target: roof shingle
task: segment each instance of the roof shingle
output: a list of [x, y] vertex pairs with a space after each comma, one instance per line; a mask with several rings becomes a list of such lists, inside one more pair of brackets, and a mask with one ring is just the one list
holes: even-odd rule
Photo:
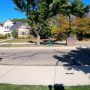
[[17, 22], [9, 29], [13, 30], [17, 30], [20, 26], [24, 24], [23, 22]]

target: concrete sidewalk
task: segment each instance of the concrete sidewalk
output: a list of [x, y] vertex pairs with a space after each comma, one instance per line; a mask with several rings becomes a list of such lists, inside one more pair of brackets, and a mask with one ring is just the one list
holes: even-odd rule
[[[86, 71], [86, 73], [82, 71], [73, 69], [69, 70], [67, 67], [59, 66], [8, 66], [0, 65], [0, 83], [18, 84], [23, 85], [21, 84], [30, 85], [50, 85], [57, 84], [55, 83], [61, 84], [61, 83], [66, 86], [77, 85], [90, 85], [90, 66], [82, 66], [76, 67], [81, 69], [85, 71]], [[75, 67], [77, 66], [72, 66]]]

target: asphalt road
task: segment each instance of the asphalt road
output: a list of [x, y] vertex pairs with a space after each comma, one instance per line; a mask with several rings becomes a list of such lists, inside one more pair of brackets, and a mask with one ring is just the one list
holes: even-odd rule
[[9, 50], [10, 49], [6, 50], [2, 50], [2, 52], [0, 49], [0, 57], [1, 59], [0, 64], [4, 64], [9, 65], [9, 64], [18, 65], [57, 65], [55, 64], [59, 61], [53, 57], [55, 56], [53, 55], [61, 55], [66, 53], [69, 51], [63, 51], [49, 50], [29, 50], [21, 49], [17, 50], [19, 49], [15, 50], [17, 49]]
[[90, 51], [89, 49], [85, 49], [71, 50], [63, 50], [65, 49], [59, 50], [54, 50], [56, 49], [48, 50], [49, 49], [45, 50], [35, 50], [31, 49], [33, 50], [29, 49], [31, 50], [27, 49], [3, 49], [5, 50], [0, 50], [0, 65], [26, 65], [37, 66], [35, 65], [40, 66], [60, 66], [65, 65], [63, 66], [74, 65], [90, 65]]

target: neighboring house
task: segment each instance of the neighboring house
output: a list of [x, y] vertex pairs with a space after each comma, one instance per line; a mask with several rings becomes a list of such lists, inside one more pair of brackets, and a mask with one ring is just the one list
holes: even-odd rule
[[84, 15], [89, 18], [90, 18], [90, 12], [89, 12]]
[[[8, 20], [6, 21], [2, 24], [0, 24], [0, 32], [4, 31], [4, 32], [8, 33], [9, 32], [10, 33], [14, 30], [16, 30], [18, 34], [18, 37], [26, 37], [30, 35], [30, 28], [27, 24], [20, 21], [16, 21], [16, 22], [12, 20]], [[2, 32], [2, 34], [3, 34], [3, 33]]]
[[3, 27], [3, 28], [8, 29], [10, 29], [14, 24], [15, 23], [11, 20], [8, 20], [4, 22]]
[[30, 35], [30, 27], [26, 24], [22, 22], [17, 22], [10, 28], [12, 31], [15, 30], [18, 32], [18, 37], [26, 37]]
[[0, 23], [0, 34], [7, 35], [5, 34], [10, 34], [11, 36], [11, 30], [10, 29], [13, 24], [14, 26], [14, 22], [12, 20], [8, 20], [3, 23]]
[[77, 18], [75, 15], [71, 15], [70, 18], [71, 16], [71, 20], [73, 20]]
[[4, 34], [3, 35], [7, 34], [11, 34], [11, 30], [7, 29], [4, 29], [0, 24], [0, 34]]

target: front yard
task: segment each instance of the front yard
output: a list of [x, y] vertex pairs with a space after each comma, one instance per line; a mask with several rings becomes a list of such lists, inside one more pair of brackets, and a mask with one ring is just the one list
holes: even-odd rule
[[63, 88], [61, 89], [60, 88], [58, 89], [58, 87], [56, 88], [52, 87], [52, 89], [49, 88], [49, 86], [42, 86], [30, 85], [31, 86], [27, 85], [16, 85], [4, 84], [0, 84], [0, 90], [84, 90], [90, 90], [90, 85], [88, 86], [72, 86], [64, 87], [64, 89]]
[[[31, 46], [29, 47], [33, 46], [37, 46], [36, 44], [37, 40], [36, 38], [31, 38], [33, 39], [14, 39], [2, 41], [0, 44], [0, 47], [28, 47]], [[54, 40], [55, 39], [50, 40], [50, 44], [48, 41], [48, 39], [41, 39], [40, 42], [42, 44], [38, 45], [38, 46], [42, 47], [40, 46], [60, 46], [58, 45], [63, 46], [65, 46], [65, 43], [61, 43], [63, 42], [59, 43], [59, 42]], [[64, 42], [65, 42], [65, 41], [64, 40]]]
[[21, 43], [28, 42], [26, 43], [32, 42], [36, 42], [36, 39], [11, 39], [13, 40], [8, 40], [3, 43]]

